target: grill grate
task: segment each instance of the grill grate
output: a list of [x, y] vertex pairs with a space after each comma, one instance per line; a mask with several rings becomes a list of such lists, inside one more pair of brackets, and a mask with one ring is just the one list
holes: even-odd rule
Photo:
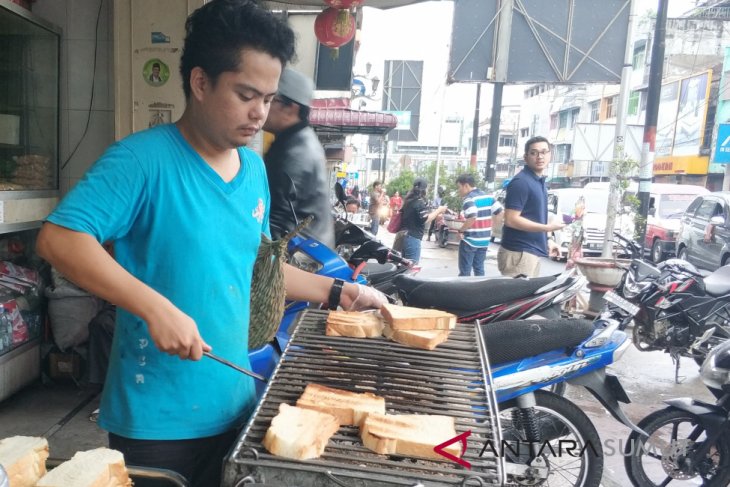
[[[333, 486], [364, 487], [402, 485], [409, 486], [426, 486], [455, 485], [474, 486], [499, 484], [498, 460], [487, 453], [479, 456], [486, 440], [491, 438], [493, 419], [489, 413], [480, 358], [474, 324], [458, 324], [447, 341], [432, 351], [414, 349], [383, 338], [349, 338], [324, 336], [327, 311], [306, 310], [298, 317], [295, 330], [258, 406], [224, 466], [224, 485], [237, 487], [253, 481], [274, 486], [320, 487]], [[362, 445], [357, 427], [343, 426], [330, 440], [323, 455], [315, 460], [299, 461], [273, 456], [264, 449], [261, 442], [280, 403], [294, 404], [309, 382], [356, 392], [371, 392], [384, 397], [388, 414], [438, 414], [455, 417], [457, 434], [471, 430], [464, 459], [472, 464], [470, 470], [447, 460], [435, 461], [375, 454]]]

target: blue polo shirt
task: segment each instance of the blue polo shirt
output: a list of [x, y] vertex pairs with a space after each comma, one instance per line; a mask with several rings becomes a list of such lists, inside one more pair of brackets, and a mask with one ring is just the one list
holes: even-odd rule
[[[516, 210], [520, 212], [521, 216], [537, 223], [546, 224], [548, 215], [547, 204], [547, 189], [545, 185], [545, 177], [539, 177], [526, 165], [523, 170], [516, 175], [506, 188], [505, 209]], [[547, 232], [528, 232], [512, 228], [505, 225], [501, 242], [501, 246], [508, 250], [518, 252], [527, 252], [539, 256], [547, 256]]]

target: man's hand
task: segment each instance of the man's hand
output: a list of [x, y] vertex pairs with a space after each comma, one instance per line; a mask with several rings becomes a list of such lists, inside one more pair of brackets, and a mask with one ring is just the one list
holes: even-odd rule
[[213, 349], [201, 338], [196, 324], [194, 320], [170, 303], [167, 307], [147, 320], [149, 332], [155, 345], [160, 350], [171, 355], [177, 355], [180, 359], [200, 360], [204, 351], [209, 351]]
[[555, 241], [550, 239], [548, 239], [547, 244], [548, 242], [548, 247], [549, 251], [548, 252], [550, 257], [560, 257], [560, 251], [559, 247]]
[[560, 222], [556, 222], [554, 223], [549, 223], [548, 222], [546, 232], [551, 232], [561, 230], [566, 226], [564, 223]]
[[387, 303], [387, 297], [381, 292], [371, 287], [366, 286], [354, 283], [346, 283], [342, 291], [340, 305], [345, 311], [357, 311], [369, 309], [380, 309], [383, 304]]

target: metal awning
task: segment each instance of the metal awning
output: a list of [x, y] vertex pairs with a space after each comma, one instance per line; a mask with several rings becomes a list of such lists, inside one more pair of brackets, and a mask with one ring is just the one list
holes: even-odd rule
[[391, 113], [353, 110], [349, 108], [349, 99], [325, 99], [323, 100], [313, 100], [309, 118], [310, 125], [319, 133], [328, 134], [354, 134], [385, 135], [397, 126], [397, 117]]

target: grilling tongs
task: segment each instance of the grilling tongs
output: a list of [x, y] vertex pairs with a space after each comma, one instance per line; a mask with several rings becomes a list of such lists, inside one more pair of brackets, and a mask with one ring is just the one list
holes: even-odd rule
[[203, 356], [204, 355], [238, 371], [263, 382], [267, 382], [267, 379], [263, 376], [256, 373], [248, 370], [237, 365], [223, 358], [213, 354], [209, 352], [203, 352]]

